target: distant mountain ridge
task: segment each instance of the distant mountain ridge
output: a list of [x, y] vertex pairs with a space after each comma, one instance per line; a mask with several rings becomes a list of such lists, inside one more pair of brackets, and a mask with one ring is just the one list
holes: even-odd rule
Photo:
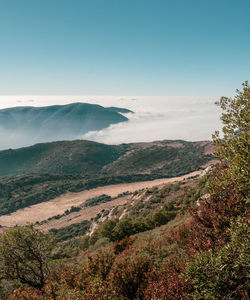
[[107, 108], [97, 105], [85, 103], [71, 103], [73, 104], [61, 105], [57, 105], [42, 107], [34, 107], [30, 106], [9, 108], [0, 110], [0, 149], [17, 148], [37, 143], [61, 140], [74, 140], [85, 134], [89, 131], [100, 130], [109, 126], [109, 125], [128, 121], [128, 118], [121, 114], [132, 112], [132, 111], [122, 108], [113, 107]]

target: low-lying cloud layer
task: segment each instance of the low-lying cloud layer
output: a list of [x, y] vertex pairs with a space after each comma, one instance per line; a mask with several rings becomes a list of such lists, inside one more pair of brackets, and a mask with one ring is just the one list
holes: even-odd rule
[[216, 130], [220, 128], [219, 116], [215, 110], [202, 109], [198, 110], [180, 109], [181, 110], [170, 111], [163, 113], [138, 112], [134, 114], [127, 114], [129, 121], [125, 123], [116, 124], [102, 130], [89, 132], [80, 138], [111, 144], [125, 143], [132, 142], [138, 142], [158, 140], [169, 139], [180, 139], [193, 141], [200, 140], [211, 140], [211, 134]]
[[[0, 96], [0, 109], [5, 107], [16, 106], [43, 106], [57, 104], [63, 104], [75, 102], [82, 102], [95, 104], [99, 104], [103, 106], [112, 106], [128, 108], [135, 112], [134, 114], [126, 114], [130, 121], [109, 126], [108, 128], [98, 131], [93, 131], [79, 136], [79, 138], [91, 140], [104, 143], [113, 144], [149, 141], [167, 139], [182, 139], [191, 141], [211, 139], [212, 132], [221, 128], [220, 115], [220, 111], [213, 102], [218, 99], [183, 97], [125, 97], [103, 96], [25, 96], [18, 97], [8, 96], [7, 101], [5, 96]], [[15, 148], [27, 145], [31, 145], [32, 141], [19, 135], [11, 134], [0, 129], [0, 149]]]

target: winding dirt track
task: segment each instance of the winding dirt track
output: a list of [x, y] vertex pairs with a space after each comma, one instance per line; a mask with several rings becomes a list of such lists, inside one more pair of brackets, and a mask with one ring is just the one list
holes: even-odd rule
[[[30, 206], [7, 215], [0, 216], [0, 225], [7, 227], [11, 227], [17, 225], [23, 225], [30, 222], [34, 223], [37, 221], [42, 221], [54, 216], [58, 214], [63, 214], [66, 210], [71, 208], [71, 206], [78, 206], [84, 203], [88, 199], [96, 197], [105, 194], [110, 196], [115, 197], [122, 193], [127, 191], [132, 192], [145, 188], [151, 188], [151, 187], [183, 180], [193, 176], [201, 175], [205, 172], [200, 170], [201, 171], [196, 171], [183, 176], [171, 178], [166, 178], [149, 181], [119, 184], [105, 186], [83, 191], [76, 193], [68, 193], [49, 201]], [[85, 219], [89, 219], [93, 216], [93, 212], [95, 212], [95, 215], [107, 206], [113, 205], [122, 204], [121, 201], [119, 204], [115, 202], [117, 200], [113, 200], [113, 201], [105, 203], [101, 205], [91, 208], [86, 208]], [[126, 201], [125, 198], [121, 197]], [[89, 209], [89, 214], [87, 213]]]

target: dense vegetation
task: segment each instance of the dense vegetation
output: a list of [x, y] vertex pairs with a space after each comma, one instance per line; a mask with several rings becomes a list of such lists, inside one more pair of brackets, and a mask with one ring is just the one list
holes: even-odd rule
[[86, 220], [85, 220], [80, 223], [74, 224], [73, 224], [69, 226], [58, 229], [51, 229], [50, 232], [53, 233], [55, 240], [59, 242], [62, 241], [73, 238], [75, 237], [84, 235], [86, 233], [90, 226], [90, 222]]
[[155, 210], [153, 214], [149, 215], [146, 217], [141, 217], [133, 218], [125, 217], [119, 220], [118, 218], [107, 220], [103, 223], [94, 231], [89, 240], [89, 244], [95, 244], [98, 239], [106, 238], [110, 241], [114, 242], [115, 241], [119, 241], [129, 236], [137, 233], [146, 231], [165, 224], [176, 217], [176, 210], [172, 203], [167, 203], [161, 209]]
[[[0, 238], [0, 251], [5, 254], [0, 257], [0, 263], [7, 271], [9, 264], [15, 270], [16, 263], [23, 270], [30, 266], [30, 261], [36, 263], [37, 259], [27, 254], [24, 260], [16, 255], [13, 263], [9, 258], [12, 252], [7, 248], [18, 249], [19, 241], [16, 237], [16, 231], [20, 232], [26, 241], [31, 235], [37, 243], [29, 244], [29, 249], [37, 250], [37, 245], [41, 245], [42, 253], [47, 253], [54, 265], [49, 267], [50, 273], [46, 275], [46, 281], [39, 286], [34, 282], [28, 282], [5, 271], [0, 273], [2, 278], [0, 292], [9, 299], [37, 299], [134, 300], [142, 299], [149, 300], [205, 299], [226, 300], [249, 300], [249, 225], [247, 221], [249, 194], [249, 174], [248, 163], [249, 141], [249, 113], [250, 87], [246, 81], [242, 91], [237, 91], [236, 97], [232, 99], [223, 97], [219, 104], [223, 110], [224, 136], [221, 140], [216, 132], [214, 137], [217, 148], [217, 156], [221, 161], [221, 165], [213, 169], [198, 187], [197, 192], [189, 188], [178, 201], [170, 202], [146, 216], [134, 213], [135, 218], [124, 217], [119, 219], [115, 218], [106, 221], [96, 229], [90, 237], [81, 238], [67, 246], [67, 252], [71, 247], [79, 247], [80, 251], [76, 253], [72, 251], [71, 257], [61, 261], [63, 245], [58, 245], [53, 257], [53, 251], [44, 243], [46, 234], [40, 233], [42, 237], [35, 237], [29, 226], [17, 228], [5, 232]], [[167, 197], [169, 192], [167, 186], [165, 191], [149, 190], [157, 200], [156, 204], [161, 202], [161, 197]], [[153, 225], [144, 232], [135, 233], [148, 224]], [[96, 237], [95, 248], [89, 246]], [[187, 218], [180, 219], [185, 213]], [[3, 248], [9, 239], [9, 244]]]
[[17, 149], [12, 149], [0, 151], [0, 176], [9, 175], [34, 173], [38, 174], [42, 173], [53, 174], [81, 174], [85, 175], [92, 174], [101, 170], [106, 165], [118, 159], [121, 155], [125, 153], [126, 148], [101, 144], [89, 141], [79, 140], [75, 141], [66, 141], [38, 144], [33, 146]]
[[97, 197], [89, 199], [86, 200], [84, 204], [84, 207], [95, 206], [101, 203], [103, 203], [111, 201], [113, 199], [109, 196], [104, 194], [102, 195], [101, 195]]

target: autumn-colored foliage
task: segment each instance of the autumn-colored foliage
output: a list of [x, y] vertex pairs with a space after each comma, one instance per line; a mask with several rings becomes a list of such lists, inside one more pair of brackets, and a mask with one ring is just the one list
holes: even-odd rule
[[111, 269], [114, 262], [114, 254], [111, 252], [98, 251], [98, 253], [93, 255], [88, 256], [88, 260], [86, 266], [84, 266], [84, 272], [85, 272], [90, 276], [97, 276], [103, 280], [105, 280], [109, 274]]
[[140, 252], [134, 249], [129, 249], [118, 255], [115, 261], [110, 274], [109, 279], [114, 290], [116, 295], [122, 297], [121, 299], [143, 299], [143, 292], [147, 285], [148, 280], [149, 276], [152, 271], [152, 258], [146, 255], [141, 254]]
[[136, 237], [128, 237], [124, 238], [124, 239], [120, 241], [114, 242], [113, 247], [115, 255], [116, 254], [118, 254], [122, 252], [126, 249], [133, 244], [136, 239]]
[[161, 270], [157, 270], [150, 280], [148, 285], [144, 292], [144, 300], [156, 300], [160, 299], [169, 300], [185, 299], [189, 292], [191, 288], [189, 284], [181, 276], [183, 272], [185, 267], [185, 263], [182, 257], [178, 256], [172, 256], [169, 263], [163, 265]]
[[26, 288], [21, 288], [14, 290], [12, 294], [8, 297], [8, 300], [46, 300], [46, 296], [44, 295], [43, 294], [40, 290], [34, 289], [28, 288], [30, 287], [24, 287]]
[[[237, 186], [232, 183], [230, 183], [218, 193], [214, 193], [200, 199], [198, 205], [190, 209], [190, 213], [192, 217], [188, 222], [180, 226], [172, 232], [172, 241], [176, 241], [191, 254], [195, 253], [197, 251], [204, 251], [215, 248], [217, 246], [222, 246], [229, 241], [229, 232], [230, 224], [236, 220], [239, 215], [245, 215], [247, 211], [247, 207], [245, 201], [242, 196], [237, 190]], [[213, 173], [212, 175], [215, 180], [222, 180], [221, 170], [225, 170], [225, 167], [218, 167]]]

